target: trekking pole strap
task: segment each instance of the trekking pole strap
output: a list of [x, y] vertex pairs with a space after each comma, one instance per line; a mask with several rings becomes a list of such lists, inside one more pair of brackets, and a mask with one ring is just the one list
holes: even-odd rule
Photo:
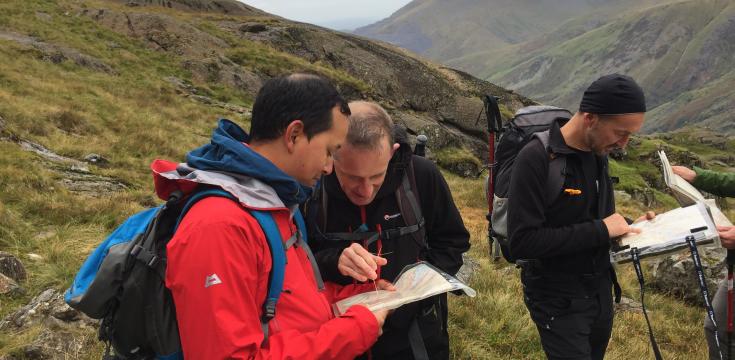
[[[704, 274], [701, 263], [701, 261], [696, 244], [696, 240], [694, 235], [690, 235], [686, 237], [686, 241], [690, 249], [692, 259], [695, 267], [697, 278], [704, 303], [706, 308], [707, 314], [715, 329], [718, 329], [717, 323], [715, 319], [714, 312], [710, 299]], [[724, 356], [717, 333], [714, 338], [718, 351], [720, 355], [720, 359], [724, 359]]]
[[648, 328], [649, 332], [649, 336], [652, 347], [656, 360], [662, 360], [662, 356], [654, 336], [652, 328], [647, 312], [645, 305], [644, 298], [644, 279], [642, 269], [640, 262], [640, 256], [639, 251], [637, 247], [633, 247], [630, 251], [636, 273], [640, 287], [640, 299], [643, 312]]

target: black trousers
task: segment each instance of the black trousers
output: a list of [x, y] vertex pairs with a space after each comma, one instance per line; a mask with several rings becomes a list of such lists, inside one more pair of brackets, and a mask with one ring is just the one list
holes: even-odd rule
[[596, 295], [583, 295], [579, 297], [551, 296], [546, 292], [543, 297], [526, 286], [524, 290], [524, 300], [532, 319], [535, 323], [539, 332], [542, 346], [548, 359], [603, 359], [611, 335], [614, 313], [612, 299], [611, 284], [603, 280], [599, 290]]

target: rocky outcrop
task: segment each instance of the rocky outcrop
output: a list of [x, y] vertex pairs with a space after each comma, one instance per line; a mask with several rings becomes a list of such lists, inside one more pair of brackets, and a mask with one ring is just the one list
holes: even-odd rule
[[44, 60], [57, 64], [64, 62], [68, 60], [79, 66], [110, 74], [118, 73], [111, 67], [102, 61], [96, 58], [69, 47], [60, 45], [53, 44], [41, 41], [32, 37], [12, 32], [0, 31], [0, 40], [8, 40], [37, 51], [38, 57]]
[[[704, 306], [693, 262], [689, 251], [685, 250], [674, 254], [651, 260], [650, 271], [645, 274], [647, 284], [659, 291], [698, 305]], [[725, 276], [726, 267], [723, 260], [727, 253], [723, 248], [700, 247], [699, 251], [710, 297], [713, 296], [719, 283]]]
[[[625, 312], [641, 313], [643, 312], [641, 303], [630, 298], [626, 297], [621, 297], [620, 303], [614, 303], [614, 309], [616, 313]], [[652, 311], [648, 310], [646, 311], [650, 314]]]
[[0, 273], [0, 295], [12, 296], [21, 295], [24, 293], [24, 290], [20, 287], [16, 281]]
[[89, 353], [91, 347], [98, 343], [96, 338], [89, 336], [90, 330], [96, 327], [96, 321], [69, 307], [63, 300], [63, 294], [54, 289], [48, 289], [34, 298], [25, 306], [0, 321], [0, 331], [11, 331], [17, 334], [32, 334], [32, 340], [23, 346], [17, 354], [13, 354], [6, 359], [75, 359]]
[[[142, 11], [143, 7], [125, 9], [80, 9], [78, 14], [92, 19], [116, 32], [144, 42], [149, 48], [172, 54], [180, 59], [182, 67], [190, 72], [195, 83], [214, 83], [238, 90], [253, 97], [264, 80], [288, 70], [296, 71], [303, 67], [302, 60], [325, 67], [324, 74], [336, 82], [341, 92], [349, 99], [368, 99], [382, 103], [397, 122], [407, 126], [410, 135], [426, 134], [429, 138], [428, 148], [433, 151], [450, 146], [467, 149], [483, 160], [487, 155], [486, 133], [484, 121], [476, 121], [483, 105], [480, 96], [487, 94], [500, 95], [502, 107], [511, 111], [533, 102], [514, 93], [461, 72], [433, 64], [392, 46], [306, 24], [292, 22], [272, 16], [260, 15], [256, 17], [228, 18], [214, 23], [216, 27], [204, 27], [168, 13], [153, 13]], [[172, 80], [178, 91], [194, 100], [230, 110], [234, 108], [201, 93], [193, 93], [194, 87], [178, 79]], [[275, 51], [277, 58], [284, 62], [283, 69], [275, 68], [266, 62], [257, 61], [258, 52]], [[326, 68], [337, 69], [341, 74], [336, 74]]]
[[21, 261], [11, 254], [6, 252], [0, 251], [0, 273], [16, 281], [22, 281], [26, 280], [27, 276], [26, 270]]
[[480, 266], [478, 262], [465, 253], [462, 253], [463, 264], [455, 276], [459, 280], [468, 285], [472, 279], [473, 275], [478, 271]]
[[263, 12], [242, 2], [234, 0], [115, 0], [116, 2], [123, 3], [130, 7], [145, 7], [147, 6], [169, 8], [197, 12], [207, 12], [230, 15], [247, 16], [252, 16], [263, 15]]
[[86, 195], [95, 197], [108, 196], [112, 193], [126, 189], [128, 186], [121, 180], [105, 176], [95, 174], [91, 172], [88, 163], [60, 155], [40, 144], [23, 139], [10, 132], [5, 129], [3, 124], [0, 122], [0, 141], [7, 141], [15, 143], [23, 150], [35, 153], [39, 156], [47, 167], [61, 175], [60, 184], [71, 191]]
[[165, 79], [175, 86], [178, 93], [184, 96], [205, 104], [214, 106], [225, 109], [229, 111], [236, 112], [248, 116], [252, 115], [250, 109], [240, 106], [219, 101], [207, 96], [197, 94], [197, 89], [191, 85], [180, 79], [173, 77], [169, 77]]

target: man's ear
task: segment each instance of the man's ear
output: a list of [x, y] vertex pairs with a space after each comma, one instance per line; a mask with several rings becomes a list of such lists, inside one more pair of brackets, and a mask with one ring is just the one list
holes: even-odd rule
[[599, 120], [599, 117], [595, 114], [584, 112], [583, 115], [583, 122], [586, 128], [587, 127], [591, 127], [595, 122]]
[[282, 139], [285, 145], [289, 152], [293, 152], [296, 144], [299, 141], [304, 137], [304, 123], [300, 120], [293, 120], [287, 127], [283, 135]]
[[400, 147], [400, 144], [398, 143], [394, 143], [391, 150], [391, 158], [395, 153]]

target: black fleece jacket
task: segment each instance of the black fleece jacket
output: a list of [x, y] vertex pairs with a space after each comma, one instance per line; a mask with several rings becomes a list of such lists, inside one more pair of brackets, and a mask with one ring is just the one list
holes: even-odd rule
[[[605, 277], [610, 266], [609, 257], [610, 240], [607, 228], [601, 220], [615, 212], [612, 182], [608, 173], [607, 156], [596, 156], [598, 174], [593, 182], [585, 176], [581, 159], [577, 152], [566, 145], [558, 123], [554, 123], [550, 131], [549, 149], [545, 149], [538, 139], [531, 140], [520, 152], [515, 161], [509, 193], [509, 213], [508, 226], [511, 254], [517, 259], [538, 259], [551, 278], [555, 277], [550, 273], [587, 274], [598, 274]], [[565, 182], [557, 197], [548, 207], [546, 203], [546, 184], [548, 177], [550, 153], [566, 157]], [[563, 189], [574, 189], [583, 191], [577, 195], [566, 193]], [[546, 281], [540, 281], [540, 285], [559, 286]]]
[[[391, 160], [385, 180], [372, 202], [365, 207], [367, 231], [375, 231], [378, 225], [384, 230], [406, 226], [396, 201], [396, 191], [401, 184], [408, 160], [413, 163], [417, 196], [425, 221], [425, 229], [428, 251], [410, 235], [388, 240], [381, 240], [382, 252], [389, 263], [380, 269], [380, 277], [392, 282], [404, 267], [421, 259], [454, 276], [463, 263], [462, 254], [470, 248], [468, 233], [445, 180], [439, 170], [430, 160], [412, 154], [409, 144], [402, 144]], [[352, 204], [340, 187], [335, 173], [322, 179], [327, 195], [327, 214], [326, 227], [321, 217], [313, 223], [309, 221], [309, 241], [324, 279], [343, 284], [352, 283], [353, 279], [341, 275], [337, 269], [338, 259], [343, 249], [350, 245], [350, 241], [327, 241], [320, 238], [320, 233], [330, 233], [354, 231], [362, 224], [360, 207]], [[384, 327], [384, 334], [372, 350], [375, 356], [387, 356], [408, 347], [407, 332], [412, 320], [438, 299], [442, 299], [443, 312], [446, 317], [446, 296], [442, 295], [421, 302], [405, 305], [397, 310], [388, 318]], [[443, 323], [421, 324], [423, 338], [428, 340], [437, 336], [446, 337], [446, 318]], [[310, 201], [306, 207], [307, 220], [312, 212], [322, 213], [320, 201]], [[367, 247], [369, 251], [376, 253], [378, 244], [378, 240]], [[427, 342], [427, 349], [433, 344]]]
[[[408, 160], [413, 162], [415, 176], [417, 197], [425, 220], [425, 230], [429, 249], [424, 259], [453, 276], [462, 265], [462, 254], [469, 249], [469, 235], [463, 223], [461, 216], [454, 203], [449, 187], [437, 167], [430, 161], [422, 157], [412, 155], [409, 145], [402, 145], [389, 164], [386, 178], [374, 200], [366, 206], [366, 223], [369, 231], [375, 231], [379, 224], [383, 230], [406, 226], [402, 216], [395, 216], [400, 213], [396, 198], [396, 191], [401, 183], [406, 166], [399, 166], [399, 162]], [[322, 232], [327, 233], [355, 231], [362, 224], [360, 207], [352, 204], [342, 190], [334, 173], [324, 178], [324, 185], [328, 196], [326, 229], [318, 229]], [[392, 240], [382, 240], [382, 253], [387, 253], [388, 264], [381, 269], [381, 277], [393, 281], [404, 267], [417, 261], [422, 246], [408, 236]], [[347, 242], [322, 242], [311, 225], [310, 238], [315, 256], [325, 279], [341, 283], [350, 283], [353, 279], [340, 275], [337, 269], [337, 261], [342, 250], [351, 244]], [[377, 241], [367, 249], [376, 253]], [[307, 212], [315, 210], [310, 207]]]

